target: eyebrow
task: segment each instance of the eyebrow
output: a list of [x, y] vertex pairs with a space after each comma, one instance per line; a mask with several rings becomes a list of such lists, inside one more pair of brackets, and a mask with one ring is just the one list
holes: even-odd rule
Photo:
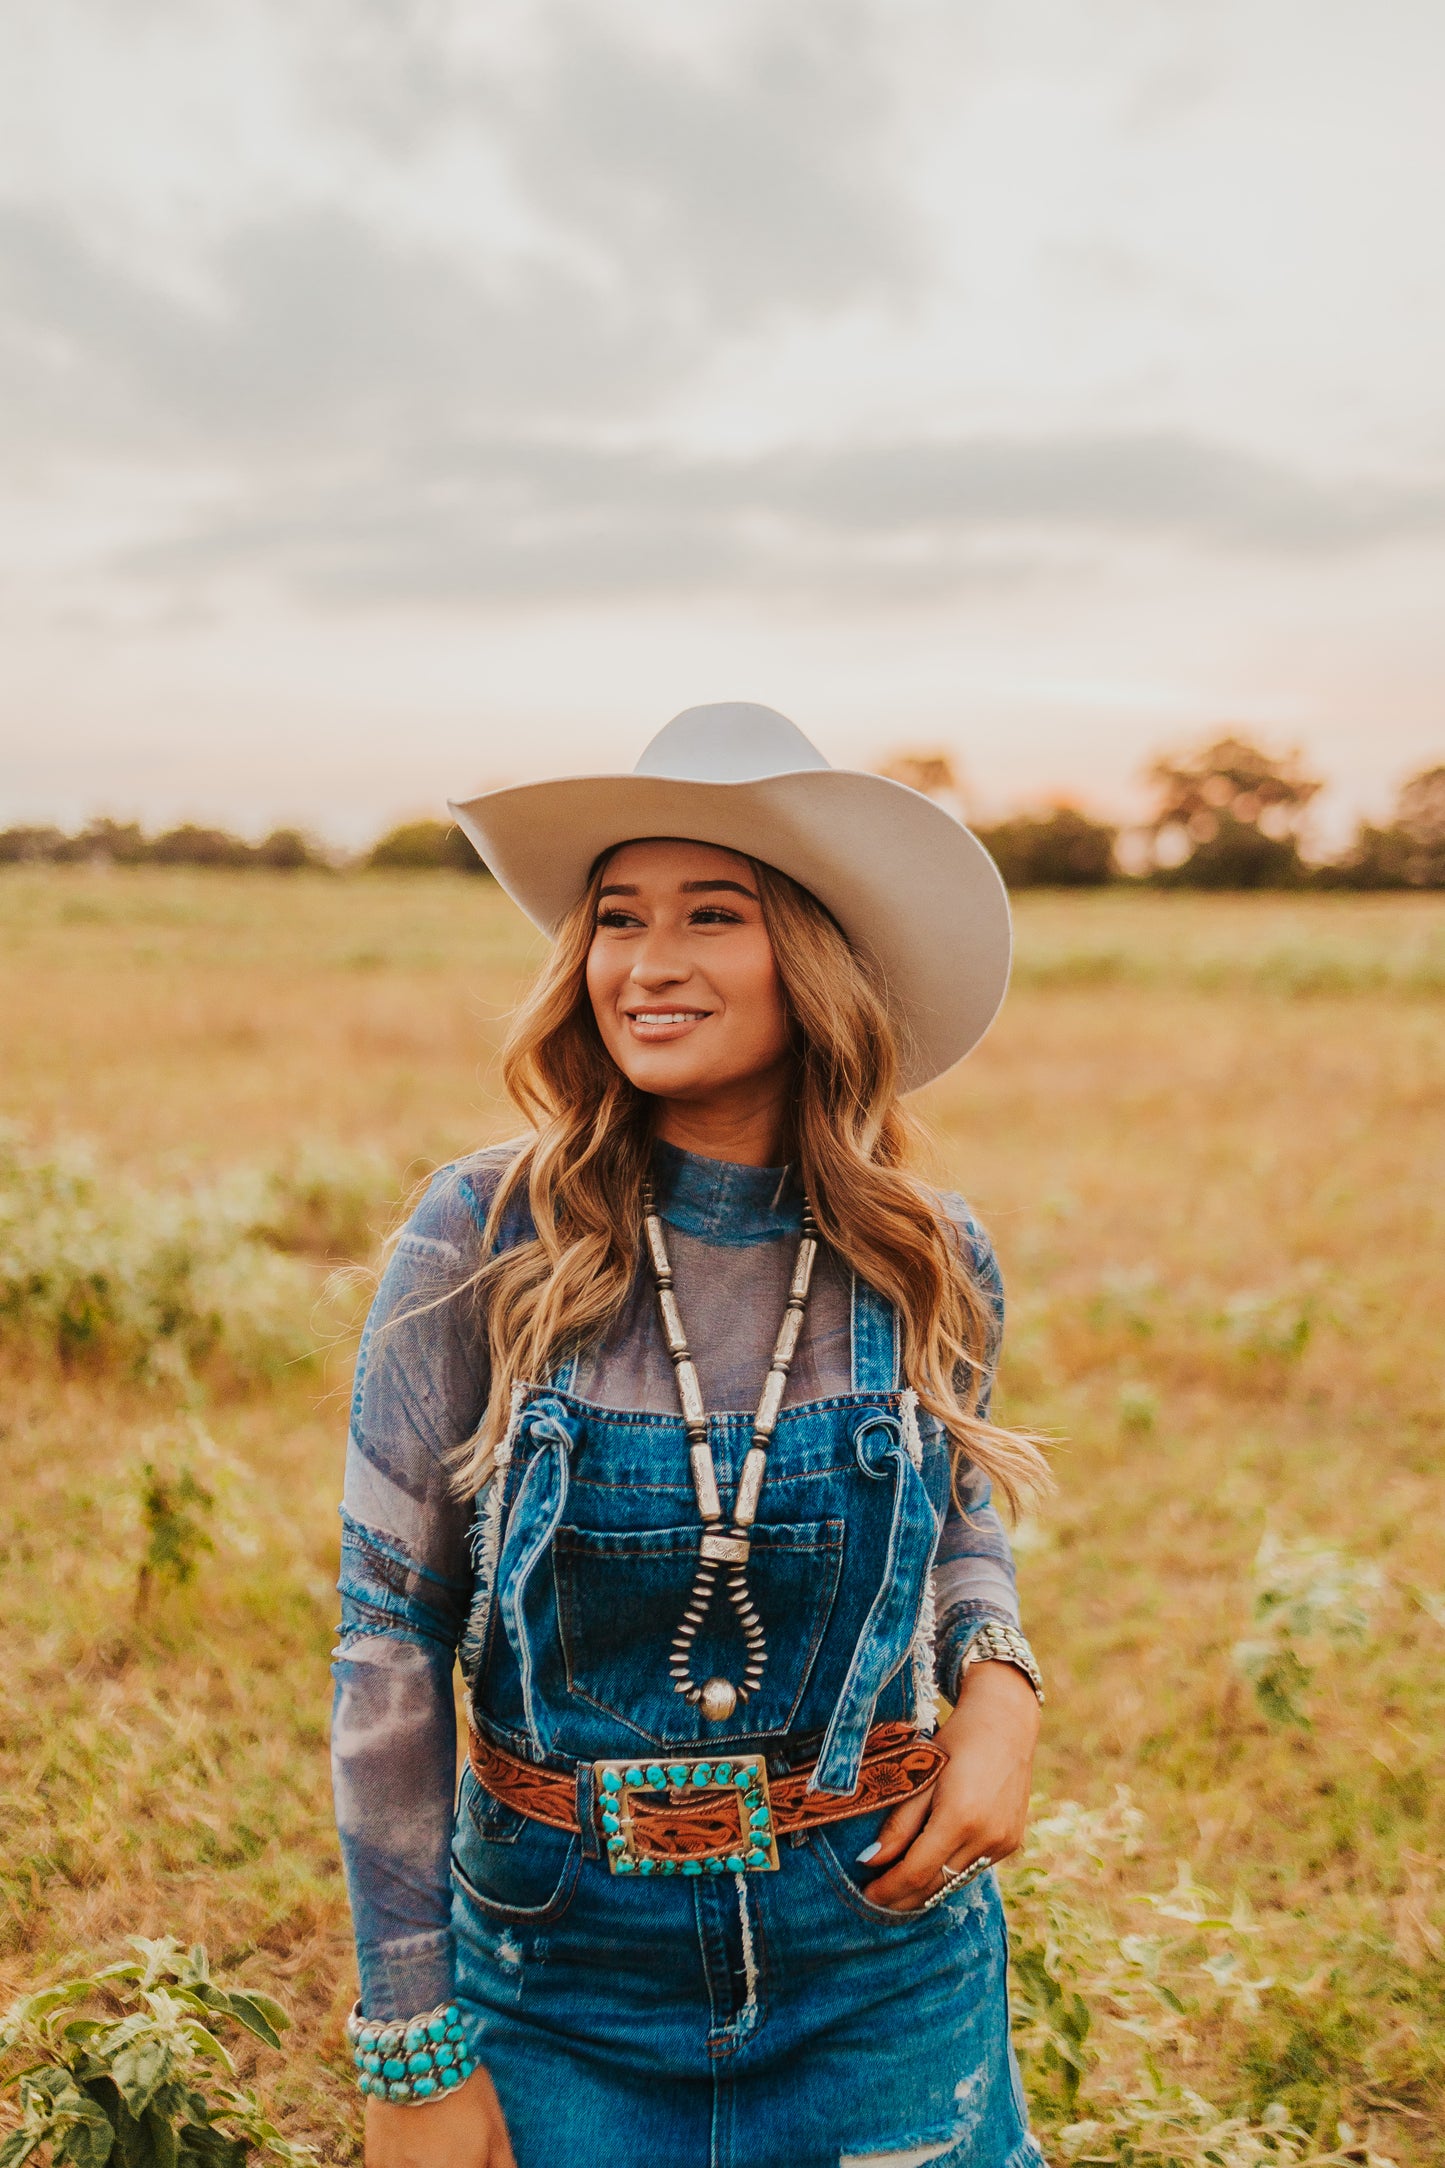
[[[710, 880], [692, 880], [680, 884], [680, 892], [686, 894], [696, 894], [726, 891], [737, 893], [753, 901], [758, 901], [756, 894], [743, 883], [726, 879]], [[640, 891], [635, 884], [607, 884], [598, 891], [598, 900], [612, 896], [636, 897]]]

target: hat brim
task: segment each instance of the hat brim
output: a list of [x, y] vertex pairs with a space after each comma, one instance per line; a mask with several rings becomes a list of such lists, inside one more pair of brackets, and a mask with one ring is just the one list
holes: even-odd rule
[[933, 800], [889, 779], [855, 771], [818, 768], [735, 782], [709, 782], [636, 774], [563, 778], [504, 788], [449, 806], [496, 880], [538, 927], [552, 935], [581, 893], [597, 856], [628, 841], [648, 837], [677, 837], [720, 846], [762, 861], [793, 877], [827, 907], [855, 947], [869, 954], [880, 973], [899, 1036], [904, 1089], [915, 1090], [950, 1068], [979, 1042], [996, 1015], [1006, 990], [1012, 951], [1008, 895], [992, 858], [973, 835]]

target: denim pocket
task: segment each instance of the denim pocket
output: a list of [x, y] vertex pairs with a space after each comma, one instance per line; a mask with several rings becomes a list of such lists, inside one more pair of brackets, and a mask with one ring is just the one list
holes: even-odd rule
[[808, 1839], [824, 1875], [849, 1908], [893, 1933], [951, 1924], [951, 1907], [947, 1901], [931, 1908], [899, 1909], [873, 1902], [868, 1895], [869, 1882], [875, 1875], [864, 1876], [857, 1865], [856, 1856], [880, 1835], [890, 1810], [886, 1809], [842, 1823], [814, 1830]]
[[466, 1895], [488, 1915], [517, 1922], [537, 1924], [558, 1917], [572, 1897], [580, 1865], [580, 1842], [576, 1835], [533, 1820], [492, 1797], [468, 1770], [464, 1774], [452, 1851], [452, 1874]]
[[[606, 1532], [559, 1525], [553, 1540], [553, 1569], [567, 1689], [658, 1744], [725, 1743], [719, 1727], [706, 1727], [696, 1708], [672, 1691], [667, 1669], [671, 1637], [686, 1608], [699, 1561], [700, 1527]], [[753, 1529], [747, 1584], [767, 1637], [768, 1660], [759, 1689], [740, 1710], [731, 1737], [786, 1733], [800, 1704], [834, 1601], [842, 1562], [844, 1522], [837, 1518], [799, 1524], [762, 1524]], [[693, 1676], [699, 1684], [714, 1673], [740, 1679], [745, 1654], [742, 1637], [721, 1574], [705, 1621], [694, 1644]]]

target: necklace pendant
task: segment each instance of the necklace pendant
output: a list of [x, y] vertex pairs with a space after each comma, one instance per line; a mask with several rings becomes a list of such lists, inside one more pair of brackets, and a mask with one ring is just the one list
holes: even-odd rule
[[701, 1688], [699, 1699], [701, 1712], [705, 1720], [711, 1723], [721, 1723], [733, 1714], [738, 1700], [737, 1690], [731, 1682], [718, 1675], [707, 1680]]

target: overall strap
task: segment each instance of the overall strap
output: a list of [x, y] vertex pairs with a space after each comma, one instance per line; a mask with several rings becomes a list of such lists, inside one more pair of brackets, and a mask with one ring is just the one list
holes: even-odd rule
[[940, 1528], [921, 1473], [914, 1463], [903, 1421], [883, 1409], [864, 1409], [853, 1418], [852, 1437], [858, 1467], [867, 1479], [892, 1483], [893, 1499], [887, 1554], [878, 1590], [857, 1643], [809, 1783], [809, 1790], [853, 1794], [857, 1789], [867, 1737], [879, 1696], [910, 1656], [927, 1592]]
[[900, 1381], [901, 1338], [897, 1314], [893, 1306], [864, 1282], [856, 1272], [852, 1276], [851, 1325], [852, 1368], [851, 1388], [854, 1393], [887, 1393], [896, 1389]]

